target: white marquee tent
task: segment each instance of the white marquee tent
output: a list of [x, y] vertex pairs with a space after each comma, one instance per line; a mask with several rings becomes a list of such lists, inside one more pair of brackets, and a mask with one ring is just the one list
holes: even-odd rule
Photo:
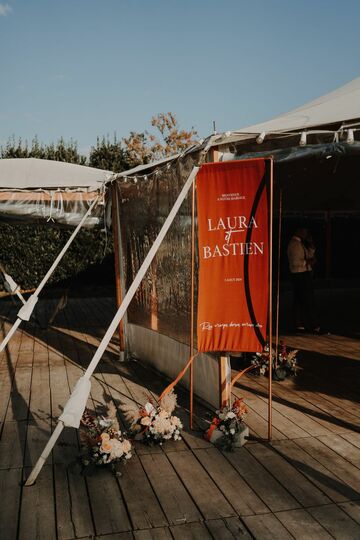
[[[30, 221], [35, 219], [45, 220], [73, 226], [77, 225], [98, 193], [104, 192], [106, 181], [114, 174], [109, 171], [102, 170], [69, 163], [31, 158], [18, 158], [14, 159], [0, 159], [0, 218]], [[99, 210], [86, 220], [85, 226], [92, 226], [98, 224], [102, 216]]]

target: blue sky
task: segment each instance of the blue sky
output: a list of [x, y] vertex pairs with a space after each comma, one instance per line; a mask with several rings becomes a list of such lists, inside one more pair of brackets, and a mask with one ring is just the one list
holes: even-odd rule
[[218, 132], [236, 129], [273, 117], [335, 88], [360, 75], [359, 32], [360, 1], [349, 0], [164, 0], [0, 0], [0, 145], [13, 135], [30, 140], [36, 134], [43, 143], [56, 141], [62, 136], [67, 140], [74, 138], [82, 151], [87, 151], [99, 136], [116, 133], [118, 138], [128, 135], [130, 130], [141, 131], [148, 127], [152, 115], [170, 110], [176, 114], [181, 127], [187, 129], [193, 126], [203, 138], [212, 131], [212, 120], [216, 121]]

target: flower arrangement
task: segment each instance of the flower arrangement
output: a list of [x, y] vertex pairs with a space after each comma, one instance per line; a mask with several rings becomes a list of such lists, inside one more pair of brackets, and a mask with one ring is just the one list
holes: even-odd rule
[[107, 416], [98, 416], [92, 415], [87, 409], [83, 414], [80, 425], [80, 436], [82, 451], [82, 463], [85, 468], [102, 465], [110, 465], [112, 469], [116, 474], [120, 474], [115, 464], [125, 461], [131, 458], [131, 454], [132, 446], [130, 442], [122, 432], [116, 417], [116, 410], [115, 406], [112, 402], [108, 407], [108, 412]]
[[205, 435], [206, 439], [215, 444], [223, 450], [228, 451], [232, 451], [235, 446], [241, 446], [245, 443], [245, 438], [249, 433], [247, 426], [244, 423], [244, 419], [248, 412], [248, 410], [242, 398], [237, 398], [230, 408], [226, 406], [216, 411], [216, 415], [213, 419], [211, 424]]
[[[283, 380], [288, 376], [296, 376], [297, 372], [297, 360], [296, 356], [299, 350], [294, 350], [288, 351], [284, 342], [280, 341], [280, 348], [277, 363], [276, 361], [274, 348], [271, 352], [273, 375], [274, 380]], [[256, 353], [252, 360], [252, 362], [258, 375], [265, 375], [268, 373], [270, 353], [268, 344], [261, 353]]]
[[177, 398], [174, 392], [172, 391], [165, 395], [157, 404], [150, 397], [145, 404], [139, 407], [133, 404], [126, 404], [121, 407], [126, 419], [131, 423], [130, 429], [135, 435], [135, 439], [140, 440], [149, 444], [158, 444], [162, 445], [164, 441], [172, 439], [175, 440], [181, 440], [181, 435], [182, 423], [178, 417], [172, 414], [175, 409], [177, 402]]

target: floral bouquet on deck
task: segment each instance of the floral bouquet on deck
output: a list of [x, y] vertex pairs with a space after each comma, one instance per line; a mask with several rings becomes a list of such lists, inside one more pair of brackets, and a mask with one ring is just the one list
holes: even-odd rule
[[115, 406], [112, 402], [108, 407], [108, 416], [97, 416], [93, 415], [86, 409], [83, 415], [80, 423], [81, 459], [85, 471], [93, 466], [106, 465], [110, 465], [113, 471], [118, 475], [120, 475], [116, 465], [131, 458], [132, 445], [121, 430], [116, 415], [116, 410]]
[[205, 438], [223, 450], [228, 451], [232, 451], [235, 446], [242, 446], [245, 442], [246, 438], [249, 434], [248, 428], [243, 421], [247, 414], [248, 410], [242, 398], [237, 398], [230, 408], [226, 406], [216, 411], [216, 415], [213, 419], [211, 424], [205, 435]]
[[131, 423], [130, 429], [134, 434], [136, 439], [149, 444], [158, 444], [162, 445], [164, 441], [172, 439], [175, 440], [181, 440], [181, 435], [182, 423], [178, 417], [172, 414], [177, 404], [176, 394], [172, 391], [166, 395], [157, 403], [150, 398], [144, 405], [139, 407], [133, 404], [126, 404], [121, 407], [126, 419]]
[[[284, 342], [280, 341], [280, 346], [277, 363], [276, 360], [274, 348], [271, 352], [272, 361], [273, 379], [279, 381], [283, 380], [288, 376], [296, 376], [297, 372], [297, 360], [296, 356], [299, 350], [294, 350], [288, 351]], [[258, 375], [264, 375], [268, 374], [270, 353], [268, 344], [261, 353], [256, 353], [252, 360], [254, 366]]]

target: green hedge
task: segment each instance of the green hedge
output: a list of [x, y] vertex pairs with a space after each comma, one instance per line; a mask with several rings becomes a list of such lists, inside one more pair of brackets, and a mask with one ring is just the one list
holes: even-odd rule
[[[37, 286], [72, 233], [73, 229], [58, 228], [48, 224], [30, 225], [16, 225], [4, 223], [0, 223], [0, 262], [22, 289], [31, 289]], [[48, 283], [53, 285], [61, 281], [70, 279], [91, 266], [100, 263], [106, 255], [112, 254], [113, 248], [112, 233], [108, 230], [107, 235], [99, 229], [86, 230], [82, 229], [75, 239]], [[4, 289], [2, 279], [0, 279], [0, 290]]]

